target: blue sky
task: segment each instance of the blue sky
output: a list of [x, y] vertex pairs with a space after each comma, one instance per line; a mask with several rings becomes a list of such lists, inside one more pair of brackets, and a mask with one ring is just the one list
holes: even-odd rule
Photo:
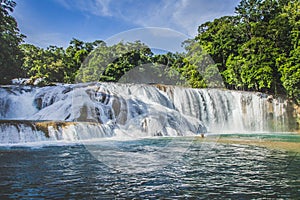
[[192, 37], [196, 35], [198, 26], [203, 23], [225, 15], [234, 15], [234, 9], [238, 4], [240, 0], [15, 0], [17, 4], [13, 15], [17, 20], [21, 32], [27, 36], [26, 42], [42, 47], [53, 45], [66, 47], [72, 38], [76, 38], [85, 41], [93, 41], [97, 39], [106, 40], [119, 33], [133, 29], [147, 27], [156, 27], [167, 28]]

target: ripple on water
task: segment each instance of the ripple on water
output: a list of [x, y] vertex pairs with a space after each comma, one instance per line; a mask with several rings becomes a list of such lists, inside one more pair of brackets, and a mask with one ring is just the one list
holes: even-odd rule
[[[244, 144], [213, 143], [194, 142], [180, 158], [158, 170], [147, 172], [128, 173], [121, 170], [113, 170], [93, 157], [85, 147], [78, 145], [72, 146], [44, 147], [35, 149], [21, 148], [0, 149], [0, 198], [72, 198], [154, 198], [176, 199], [181, 198], [230, 198], [234, 199], [253, 198], [299, 198], [300, 174], [298, 168], [300, 164], [300, 156], [285, 151]], [[134, 151], [146, 153], [156, 149], [160, 146], [155, 144], [153, 149], [149, 143], [145, 142], [145, 150], [142, 145], [136, 146], [133, 141], [132, 146], [136, 147]]]

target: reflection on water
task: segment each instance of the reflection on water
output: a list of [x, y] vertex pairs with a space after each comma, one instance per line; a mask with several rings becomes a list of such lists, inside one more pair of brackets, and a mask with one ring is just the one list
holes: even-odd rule
[[[111, 169], [104, 163], [99, 162], [83, 145], [63, 146], [56, 146], [37, 148], [19, 147], [1, 148], [0, 153], [0, 199], [7, 198], [32, 198], [36, 197], [61, 198], [97, 198], [101, 199], [106, 198], [160, 198], [172, 199], [177, 198], [222, 198], [226, 197], [235, 199], [252, 198], [298, 198], [300, 194], [300, 173], [299, 169], [300, 161], [300, 154], [251, 145], [194, 141], [186, 152], [179, 159], [160, 169], [149, 172], [128, 173], [124, 171]], [[162, 139], [138, 141], [138, 148], [134, 148], [134, 151], [149, 152], [159, 150]], [[130, 141], [130, 145], [135, 146], [134, 141]]]

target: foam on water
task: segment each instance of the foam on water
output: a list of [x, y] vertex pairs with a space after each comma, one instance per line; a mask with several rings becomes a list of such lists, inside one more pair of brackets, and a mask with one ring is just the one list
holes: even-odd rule
[[14, 86], [0, 88], [0, 144], [15, 144], [22, 143], [63, 141], [68, 142], [80, 141], [111, 137], [118, 138], [138, 138], [158, 136], [189, 136], [207, 132], [268, 132], [272, 131], [281, 132], [291, 130], [293, 123], [288, 102], [280, 99], [275, 99], [263, 94], [215, 89], [194, 89], [170, 86], [156, 85], [147, 85], [108, 83], [90, 83], [86, 84], [62, 85], [42, 87]]

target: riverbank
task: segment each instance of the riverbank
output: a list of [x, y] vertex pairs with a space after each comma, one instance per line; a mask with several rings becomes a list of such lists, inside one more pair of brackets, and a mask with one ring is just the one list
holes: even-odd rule
[[206, 134], [205, 138], [197, 137], [197, 142], [204, 142], [215, 143], [235, 145], [248, 145], [252, 146], [265, 147], [265, 148], [277, 150], [298, 153], [300, 153], [300, 133], [260, 133], [262, 134], [254, 133], [242, 133], [240, 134], [222, 134], [218, 135], [214, 134], [212, 135]]

